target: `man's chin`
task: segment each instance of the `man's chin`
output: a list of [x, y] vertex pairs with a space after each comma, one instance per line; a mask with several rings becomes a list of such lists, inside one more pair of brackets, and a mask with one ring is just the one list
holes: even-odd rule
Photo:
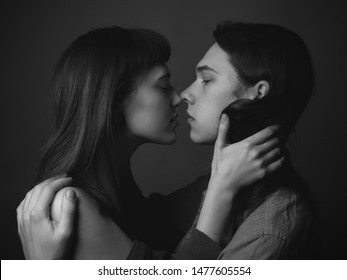
[[205, 138], [200, 135], [198, 135], [195, 133], [191, 132], [190, 134], [190, 138], [193, 143], [200, 145], [213, 145], [215, 141], [210, 141], [210, 140]]

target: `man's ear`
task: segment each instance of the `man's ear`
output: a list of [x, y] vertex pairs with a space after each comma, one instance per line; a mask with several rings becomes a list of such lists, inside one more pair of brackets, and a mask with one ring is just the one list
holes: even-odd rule
[[257, 82], [254, 86], [250, 87], [246, 90], [245, 97], [245, 98], [253, 100], [256, 99], [260, 99], [266, 96], [269, 91], [270, 87], [269, 83], [267, 81], [263, 80]]
[[256, 98], [259, 99], [260, 99], [266, 96], [269, 91], [270, 87], [268, 82], [264, 80], [262, 80], [258, 82], [255, 86], [257, 89], [257, 93], [258, 93]]

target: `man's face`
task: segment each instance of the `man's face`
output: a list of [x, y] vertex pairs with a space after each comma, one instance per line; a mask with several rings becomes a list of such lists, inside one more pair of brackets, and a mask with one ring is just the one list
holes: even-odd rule
[[188, 105], [187, 111], [188, 115], [188, 122], [191, 127], [190, 136], [192, 141], [199, 144], [213, 144], [216, 140], [221, 113], [225, 107], [237, 99], [243, 87], [238, 78], [236, 72], [230, 63], [228, 54], [221, 49], [218, 44], [214, 43], [196, 67], [196, 80], [186, 89], [181, 93], [181, 97]]

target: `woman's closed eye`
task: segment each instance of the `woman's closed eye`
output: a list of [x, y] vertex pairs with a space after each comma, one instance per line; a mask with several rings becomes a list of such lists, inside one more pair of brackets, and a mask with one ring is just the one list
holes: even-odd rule
[[163, 85], [158, 85], [159, 88], [165, 92], [168, 92], [172, 90], [173, 88], [174, 87], [170, 84], [161, 84]]

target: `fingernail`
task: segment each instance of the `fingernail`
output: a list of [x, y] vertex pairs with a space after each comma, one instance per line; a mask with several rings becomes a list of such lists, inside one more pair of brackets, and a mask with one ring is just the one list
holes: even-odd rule
[[274, 131], [278, 131], [280, 129], [280, 125], [273, 125], [272, 128]]
[[228, 118], [226, 114], [222, 114], [221, 119], [222, 122], [226, 122], [228, 119]]
[[66, 194], [67, 198], [71, 200], [74, 200], [76, 197], [76, 195], [75, 191], [72, 190], [68, 190]]

